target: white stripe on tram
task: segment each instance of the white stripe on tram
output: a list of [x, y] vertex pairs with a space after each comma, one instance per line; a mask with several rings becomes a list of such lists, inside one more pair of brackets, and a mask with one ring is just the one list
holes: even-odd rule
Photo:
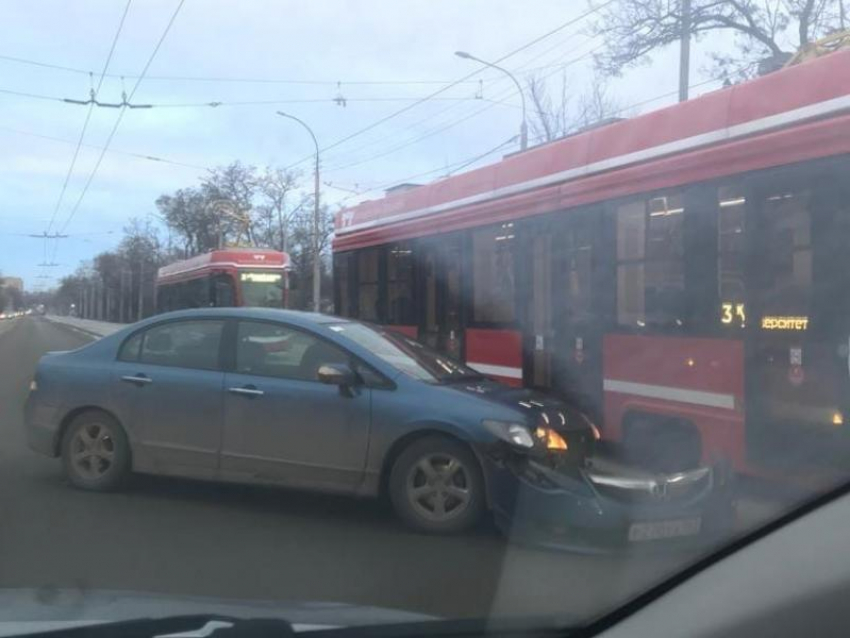
[[521, 380], [523, 377], [522, 368], [497, 365], [481, 363], [469, 361], [467, 365], [480, 372], [487, 375], [491, 375]]
[[731, 410], [735, 410], [735, 399], [734, 395], [658, 385], [654, 385], [609, 379], [605, 379], [603, 385], [604, 391], [658, 399], [662, 399], [697, 405]]

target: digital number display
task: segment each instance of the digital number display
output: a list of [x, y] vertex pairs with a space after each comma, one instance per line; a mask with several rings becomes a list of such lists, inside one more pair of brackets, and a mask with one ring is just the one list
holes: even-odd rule
[[721, 316], [721, 320], [724, 325], [731, 325], [736, 324], [741, 327], [745, 327], [746, 319], [745, 304], [739, 303], [723, 302], [721, 307], [722, 311]]
[[241, 282], [260, 283], [277, 283], [281, 281], [282, 275], [278, 273], [241, 273], [240, 278]]

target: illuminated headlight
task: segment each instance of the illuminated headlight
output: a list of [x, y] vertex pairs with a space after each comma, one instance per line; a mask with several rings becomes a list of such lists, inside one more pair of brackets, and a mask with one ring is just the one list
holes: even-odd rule
[[30, 392], [34, 392], [37, 391], [38, 387], [37, 382], [33, 379], [30, 383], [29, 388]]
[[553, 429], [546, 427], [538, 427], [535, 431], [535, 436], [538, 440], [540, 444], [548, 450], [561, 451], [568, 451], [568, 445], [566, 439]]
[[494, 420], [483, 420], [482, 425], [499, 438], [519, 447], [528, 449], [534, 447], [535, 443], [531, 433], [527, 427], [521, 424]]

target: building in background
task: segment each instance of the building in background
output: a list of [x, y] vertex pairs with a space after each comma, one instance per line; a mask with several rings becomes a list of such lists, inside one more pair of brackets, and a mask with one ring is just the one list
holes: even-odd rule
[[7, 288], [14, 288], [23, 294], [24, 287], [22, 278], [16, 277], [0, 277], [0, 286]]
[[8, 312], [20, 309], [23, 305], [23, 280], [18, 277], [0, 277], [0, 311], [4, 312]]

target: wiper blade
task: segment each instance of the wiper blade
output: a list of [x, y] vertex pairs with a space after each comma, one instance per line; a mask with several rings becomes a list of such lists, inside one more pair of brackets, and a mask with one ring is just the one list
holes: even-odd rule
[[[218, 615], [183, 615], [158, 618], [145, 618], [122, 621], [97, 623], [89, 625], [77, 626], [26, 635], [42, 638], [150, 638], [180, 634], [218, 638], [272, 638], [295, 635], [292, 626], [287, 620], [272, 618], [257, 618], [247, 619]], [[219, 625], [212, 628], [207, 627], [212, 623]]]

